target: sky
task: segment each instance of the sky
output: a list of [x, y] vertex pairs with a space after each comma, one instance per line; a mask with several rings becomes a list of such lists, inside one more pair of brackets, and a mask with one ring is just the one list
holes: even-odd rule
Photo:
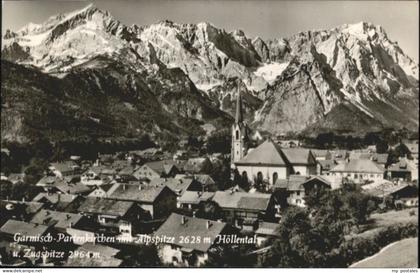
[[62, 0], [24, 1], [6, 1], [2, 0], [2, 34], [7, 28], [16, 31], [30, 22], [41, 23], [53, 15], [79, 9], [93, 2], [100, 9], [108, 10], [117, 19], [127, 25], [135, 24], [140, 25], [147, 25], [166, 19], [179, 23], [188, 23], [209, 22], [228, 31], [242, 29], [250, 39], [259, 35], [262, 39], [287, 37], [300, 31], [320, 29], [329, 29], [339, 25], [355, 23], [362, 21], [370, 22], [383, 26], [392, 41], [397, 41], [402, 50], [417, 61], [419, 57], [419, 14], [418, 1], [281, 1], [233, 0], [229, 1], [215, 0], [131, 0], [66, 1]]

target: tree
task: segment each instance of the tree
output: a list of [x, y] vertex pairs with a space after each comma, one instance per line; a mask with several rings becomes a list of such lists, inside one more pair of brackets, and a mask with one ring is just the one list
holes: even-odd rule
[[379, 153], [387, 153], [389, 147], [387, 143], [381, 139], [376, 143], [376, 152]]
[[207, 152], [210, 153], [230, 153], [231, 149], [231, 139], [230, 130], [223, 130], [212, 134], [208, 137], [207, 142]]
[[24, 171], [25, 175], [25, 183], [34, 185], [38, 182], [40, 178], [44, 175], [44, 173], [48, 168], [48, 163], [46, 160], [38, 158], [35, 158], [31, 159], [30, 164], [26, 167]]
[[201, 218], [212, 220], [217, 220], [222, 218], [222, 210], [218, 204], [216, 202], [212, 201], [203, 201], [205, 202], [200, 202], [199, 207], [196, 213], [196, 217]]

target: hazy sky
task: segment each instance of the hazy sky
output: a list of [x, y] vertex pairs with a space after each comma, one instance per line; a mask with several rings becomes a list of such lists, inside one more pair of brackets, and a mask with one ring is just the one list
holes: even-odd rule
[[419, 43], [419, 14], [417, 1], [250, 1], [242, 1], [200, 0], [196, 1], [156, 0], [124, 1], [120, 0], [106, 1], [82, 1], [44, 0], [42, 1], [2, 1], [2, 33], [6, 29], [17, 30], [29, 22], [40, 23], [46, 20], [49, 16], [81, 8], [93, 2], [98, 8], [108, 10], [115, 18], [128, 25], [133, 24], [144, 25], [167, 19], [180, 23], [195, 23], [203, 21], [207, 21], [227, 30], [242, 29], [250, 37], [259, 36], [263, 38], [286, 37], [297, 32], [312, 29], [328, 29], [341, 24], [366, 21], [381, 25], [385, 28], [390, 39], [397, 42], [407, 54], [417, 60]]

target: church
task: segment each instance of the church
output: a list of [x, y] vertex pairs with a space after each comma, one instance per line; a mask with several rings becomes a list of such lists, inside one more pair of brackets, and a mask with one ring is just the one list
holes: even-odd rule
[[236, 169], [243, 178], [247, 178], [251, 184], [258, 180], [267, 182], [271, 187], [279, 179], [286, 179], [292, 174], [296, 174], [308, 176], [316, 173], [316, 160], [314, 155], [309, 149], [297, 148], [293, 148], [283, 149], [269, 138], [257, 147], [253, 149], [249, 149], [249, 130], [243, 119], [243, 110], [242, 103], [241, 92], [238, 88], [235, 118], [235, 122], [232, 126], [232, 141], [231, 162], [232, 170]]

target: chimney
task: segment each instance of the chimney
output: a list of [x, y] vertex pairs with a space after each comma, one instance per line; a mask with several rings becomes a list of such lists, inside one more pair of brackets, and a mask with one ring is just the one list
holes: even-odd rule
[[206, 223], [206, 229], [209, 229], [211, 226], [212, 225], [210, 220], [207, 220]]
[[186, 218], [187, 217], [183, 216], [181, 218], [181, 223], [184, 224], [186, 223]]
[[23, 197], [22, 200], [22, 202], [25, 202], [25, 197]]
[[202, 192], [200, 191], [198, 191], [197, 194], [200, 198], [202, 196]]
[[138, 188], [140, 190], [142, 190], [142, 185], [140, 184]]

